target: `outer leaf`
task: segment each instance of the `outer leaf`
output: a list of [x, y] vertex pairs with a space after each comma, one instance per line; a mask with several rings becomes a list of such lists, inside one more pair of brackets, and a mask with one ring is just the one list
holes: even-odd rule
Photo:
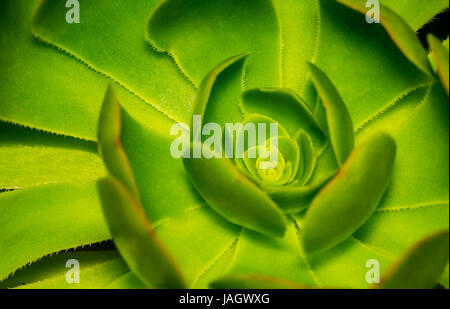
[[449, 93], [449, 53], [438, 39], [436, 39], [433, 35], [429, 35], [428, 40], [430, 47], [432, 59], [434, 60], [434, 64], [437, 66], [437, 70], [442, 83], [448, 95]]
[[284, 238], [277, 238], [269, 237], [259, 233], [244, 229], [240, 235], [236, 248], [235, 255], [227, 272], [214, 278], [231, 275], [252, 274], [257, 274], [261, 276], [280, 278], [291, 281], [303, 286], [313, 287], [318, 285], [315, 275], [311, 270], [308, 262], [298, 242], [298, 235], [296, 227], [293, 221], [289, 220]]
[[103, 178], [98, 184], [102, 199], [103, 212], [107, 223], [115, 243], [119, 251], [133, 272], [149, 287], [154, 286], [160, 288], [183, 288], [185, 284], [175, 263], [155, 235], [152, 227], [146, 218], [145, 214], [142, 207], [131, 193], [119, 182], [111, 178]]
[[[432, 77], [432, 71], [427, 58], [427, 53], [420, 42], [415, 32], [402, 17], [387, 7], [380, 5], [380, 22], [394, 42], [407, 58], [426, 74]], [[341, 3], [364, 14], [368, 13], [365, 5], [366, 1], [360, 0], [337, 0]]]
[[11, 122], [92, 140], [96, 137], [96, 125], [101, 100], [107, 80], [63, 54], [39, 42], [31, 37], [29, 28], [32, 12], [39, 0], [8, 0], [1, 2], [0, 7], [1, 16], [0, 37], [0, 74], [2, 81], [0, 88], [2, 95], [0, 99], [0, 118]]
[[[397, 158], [394, 171], [390, 185], [380, 207], [387, 208], [447, 203], [449, 199], [449, 142], [449, 110], [448, 97], [440, 84], [435, 83], [429, 90], [427, 95], [419, 106], [410, 117], [397, 128], [393, 127], [395, 139], [398, 146]], [[385, 121], [394, 123], [393, 119], [386, 118]]]
[[286, 224], [284, 216], [276, 204], [260, 189], [237, 170], [230, 160], [226, 159], [208, 159], [204, 158], [196, 159], [183, 159], [185, 167], [192, 180], [194, 185], [203, 197], [212, 208], [231, 222], [265, 234], [278, 237], [283, 236], [286, 230]]
[[448, 230], [430, 236], [422, 240], [407, 252], [388, 270], [379, 287], [385, 289], [416, 289], [433, 288], [439, 280], [441, 275], [449, 260], [449, 233]]
[[63, 273], [59, 275], [42, 281], [38, 281], [33, 283], [18, 287], [21, 289], [97, 289], [104, 288], [115, 279], [128, 271], [128, 267], [120, 257], [108, 260], [92, 265], [82, 268], [81, 263], [80, 266], [81, 271], [80, 274], [80, 284], [68, 284], [66, 280], [66, 273], [68, 269]]
[[[95, 72], [75, 59], [32, 37], [30, 33], [30, 23], [33, 11], [39, 0], [7, 0], [0, 3], [1, 20], [0, 43], [0, 75], [3, 81], [0, 86], [1, 95], [0, 102], [0, 119], [38, 129], [94, 141], [97, 137], [97, 123], [105, 88], [111, 82], [109, 78]], [[144, 105], [141, 100], [120, 86], [117, 90], [124, 107], [128, 110], [143, 109], [140, 105]], [[63, 18], [56, 18], [65, 26], [69, 26]], [[62, 0], [57, 9], [66, 10]], [[83, 5], [83, 14], [87, 13], [87, 6]], [[69, 32], [81, 30], [72, 27]], [[61, 16], [65, 16], [66, 12], [61, 10]], [[99, 14], [103, 14], [101, 10], [95, 10]], [[154, 113], [161, 114], [154, 109]]]
[[317, 51], [318, 36], [320, 27], [319, 22], [320, 18], [318, 1], [279, 0], [274, 0], [273, 2], [278, 14], [278, 18], [280, 23], [282, 51], [282, 86], [292, 89], [304, 97], [306, 84], [308, 77], [308, 70], [306, 61], [312, 61]]
[[63, 250], [77, 247], [105, 240], [110, 238], [108, 231], [101, 212], [100, 203], [95, 185], [89, 182], [88, 184], [64, 184], [41, 186], [4, 193], [0, 194], [0, 225], [2, 229], [0, 236], [0, 281], [16, 270], [46, 255]]
[[91, 142], [87, 142], [67, 137], [52, 135], [18, 126], [4, 123], [0, 123], [0, 188], [18, 188], [44, 184], [49, 183], [72, 182], [80, 182], [93, 181], [105, 175], [105, 169], [97, 153], [95, 144]]
[[[83, 0], [79, 3], [82, 8], [83, 22], [76, 24], [68, 24], [64, 18], [67, 12], [63, 0], [46, 0], [41, 2], [35, 14], [32, 26], [33, 33], [41, 39], [62, 49], [77, 58], [96, 71], [108, 76], [120, 84], [143, 100], [169, 115], [170, 118], [185, 121], [191, 116], [194, 89], [191, 83], [181, 74], [168, 56], [157, 53], [143, 43], [144, 26], [149, 13], [158, 4], [158, 0], [119, 1], [112, 4], [109, 0], [89, 1]], [[97, 25], [103, 25], [100, 32]], [[110, 18], [113, 16], [123, 16], [120, 18]]]
[[386, 134], [376, 134], [357, 148], [335, 177], [315, 198], [305, 217], [304, 228], [304, 247], [307, 252], [314, 253], [328, 249], [341, 242], [351, 235], [364, 223], [368, 220], [374, 211], [387, 187], [391, 175], [396, 153], [396, 146], [394, 140]]
[[[116, 251], [107, 251], [99, 250], [89, 251], [69, 252], [60, 252], [51, 256], [44, 257], [40, 260], [24, 268], [17, 271], [14, 276], [0, 283], [0, 288], [18, 288], [16, 287], [32, 288], [37, 287], [48, 288], [51, 286], [57, 288], [102, 288], [117, 276], [120, 276], [120, 272], [126, 271], [127, 267]], [[66, 280], [66, 275], [70, 269], [66, 265], [68, 260], [75, 259], [79, 262], [80, 268], [80, 283], [68, 283]], [[90, 274], [93, 269], [99, 269], [104, 264], [112, 261], [121, 261], [121, 263], [113, 263], [118, 266], [115, 269], [110, 267], [104, 272], [96, 272], [97, 277], [91, 277]]]
[[[355, 127], [356, 128], [384, 108], [419, 86], [429, 82], [429, 78], [419, 71], [401, 52], [384, 31], [380, 31], [380, 27], [366, 22], [364, 16], [334, 1], [320, 0], [320, 13], [321, 11], [319, 42], [315, 64], [323, 69], [338, 90], [350, 113]], [[424, 2], [420, 3], [419, 7], [424, 7]]]
[[352, 120], [346, 106], [337, 90], [327, 76], [316, 66], [310, 63], [309, 66], [312, 80], [317, 90], [326, 113], [328, 133], [337, 161], [341, 165], [345, 162], [352, 151], [354, 147], [354, 132]]
[[[188, 75], [198, 84], [212, 67], [224, 60], [238, 54], [249, 52], [253, 55], [248, 60], [248, 74], [245, 75], [248, 87], [276, 86], [280, 84], [280, 40], [279, 27], [271, 0], [257, 0], [251, 1], [229, 0], [204, 1], [200, 0], [187, 1], [179, 0], [163, 1], [152, 14], [147, 26], [147, 39], [159, 50], [169, 52]], [[185, 33], [189, 33], [189, 37], [186, 37]]]
[[262, 276], [254, 275], [231, 275], [216, 280], [211, 283], [210, 287], [214, 289], [301, 289], [305, 287], [303, 287], [295, 283], [280, 279]]

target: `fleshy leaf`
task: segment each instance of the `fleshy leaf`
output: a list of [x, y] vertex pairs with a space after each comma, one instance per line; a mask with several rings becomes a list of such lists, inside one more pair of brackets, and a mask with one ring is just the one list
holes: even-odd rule
[[209, 103], [214, 86], [219, 76], [228, 68], [237, 62], [242, 60], [246, 58], [249, 54], [242, 54], [230, 58], [224, 61], [215, 67], [202, 81], [198, 89], [195, 97], [193, 111], [193, 115], [199, 115], [203, 118]]
[[295, 224], [289, 220], [284, 238], [277, 238], [271, 237], [245, 229], [241, 233], [237, 243], [235, 255], [227, 272], [218, 277], [231, 275], [252, 274], [257, 274], [263, 276], [281, 278], [285, 280], [291, 281], [303, 286], [314, 287], [318, 285], [314, 273], [310, 271], [310, 266], [298, 241], [298, 234]]
[[312, 80], [315, 86], [325, 110], [327, 122], [328, 133], [337, 161], [341, 165], [345, 162], [352, 151], [354, 147], [354, 132], [352, 120], [345, 104], [337, 90], [325, 73], [316, 66], [310, 63], [309, 66]]
[[[35, 288], [39, 287], [46, 288], [101, 288], [108, 284], [118, 276], [127, 271], [127, 266], [122, 260], [119, 254], [115, 251], [95, 249], [88, 248], [86, 251], [60, 252], [50, 256], [47, 256], [15, 272], [14, 276], [0, 283], [0, 288]], [[75, 260], [79, 263], [80, 279], [80, 283], [70, 283], [66, 281], [66, 276], [71, 268], [66, 266], [68, 260]], [[103, 272], [97, 271], [95, 278], [87, 274], [91, 272], [93, 268], [99, 270], [102, 264], [111, 262], [112, 261], [122, 261], [116, 264], [117, 268], [111, 268]], [[74, 266], [70, 263], [69, 266]]]
[[301, 161], [300, 160], [301, 167], [298, 172], [297, 178], [299, 179], [301, 185], [305, 185], [310, 179], [314, 171], [316, 164], [317, 157], [315, 151], [313, 143], [309, 135], [304, 131], [302, 130], [297, 133], [297, 143], [299, 148]]
[[255, 275], [231, 275], [216, 280], [211, 283], [210, 287], [214, 289], [303, 289], [304, 287], [292, 282], [286, 280], [275, 278], [263, 276]]
[[[368, 24], [364, 16], [346, 7], [335, 1], [320, 0], [320, 27], [318, 49], [315, 64], [323, 70], [337, 88], [351, 115], [355, 128], [359, 127], [367, 119], [377, 114], [379, 110], [402, 97], [408, 92], [429, 82], [429, 78], [424, 74], [407, 59], [384, 31], [380, 31], [382, 27], [372, 24]], [[423, 1], [417, 7], [425, 7]]]
[[318, 36], [320, 26], [319, 1], [278, 0], [274, 0], [273, 2], [278, 14], [280, 24], [282, 45], [282, 86], [292, 89], [307, 99], [304, 95], [308, 77], [308, 70], [306, 61], [313, 61], [317, 50]]
[[279, 237], [284, 235], [286, 228], [286, 224], [283, 214], [274, 202], [260, 189], [237, 169], [229, 159], [223, 159], [190, 158], [183, 160], [186, 169], [192, 180], [194, 185], [202, 196], [214, 210], [231, 222], [268, 235]]
[[[420, 205], [425, 205], [445, 203], [449, 200], [449, 118], [449, 110], [448, 97], [440, 83], [435, 83], [429, 88], [426, 96], [410, 116], [409, 120], [405, 122], [391, 132], [397, 144], [397, 158], [391, 182], [380, 207], [385, 208], [391, 208]], [[384, 119], [388, 122], [394, 123], [394, 119]]]
[[81, 182], [94, 181], [101, 177], [105, 176], [105, 169], [101, 160], [98, 156], [95, 143], [57, 135], [49, 134], [7, 123], [0, 123], [0, 188], [20, 188], [50, 183], [73, 182]]
[[66, 273], [70, 270], [66, 268], [64, 273], [44, 280], [35, 282], [18, 287], [18, 289], [99, 289], [104, 288], [115, 279], [128, 271], [128, 267], [120, 257], [116, 257], [116, 258], [103, 261], [103, 262], [90, 265], [86, 268], [82, 268], [80, 260], [80, 284], [68, 284], [67, 282]]
[[[407, 58], [418, 67], [421, 71], [430, 76], [432, 76], [432, 71], [427, 58], [427, 54], [415, 32], [401, 16], [386, 6], [380, 5], [380, 22], [394, 42]], [[362, 0], [337, 0], [341, 3], [364, 14], [367, 14], [366, 1]]]
[[0, 99], [0, 119], [44, 130], [78, 137], [91, 140], [96, 140], [96, 125], [104, 89], [108, 83], [107, 79], [56, 50], [34, 39], [30, 33], [30, 24], [33, 10], [39, 0], [9, 0], [1, 2], [0, 7], [1, 16], [0, 49], [0, 74], [2, 81], [0, 88], [2, 95]]
[[449, 260], [449, 230], [429, 236], [421, 241], [409, 250], [393, 265], [388, 269], [378, 288], [389, 289], [430, 289], [436, 286]]
[[119, 251], [132, 271], [149, 287], [168, 288], [181, 288], [185, 287], [182, 277], [175, 263], [154, 233], [152, 227], [146, 217], [142, 207], [133, 195], [120, 183], [112, 178], [105, 178], [98, 181], [98, 185], [102, 200], [102, 206], [104, 215], [114, 241]]
[[223, 60], [242, 53], [249, 52], [251, 56], [248, 61], [248, 68], [246, 76], [246, 83], [250, 87], [278, 86], [280, 82], [280, 40], [279, 27], [273, 4], [268, 0], [241, 1], [237, 0], [219, 0], [213, 1], [193, 0], [188, 2], [181, 0], [162, 1], [152, 14], [148, 23], [146, 36], [152, 46], [155, 46], [158, 50], [170, 53], [182, 69], [198, 84], [210, 70]]
[[110, 236], [102, 214], [98, 194], [94, 182], [85, 184], [63, 184], [39, 186], [0, 194], [0, 225], [2, 229], [0, 236], [0, 281], [14, 271], [46, 255], [59, 251], [107, 240]]
[[449, 53], [442, 44], [439, 40], [432, 35], [428, 35], [428, 42], [430, 46], [431, 54], [433, 60], [437, 68], [438, 73], [442, 83], [448, 95], [449, 93]]
[[324, 141], [324, 133], [320, 125], [313, 114], [307, 103], [293, 91], [289, 89], [279, 88], [260, 88], [249, 90], [243, 93], [243, 108], [245, 113], [266, 115], [270, 117], [280, 124], [289, 132], [290, 136], [295, 136], [298, 130], [303, 129], [309, 134], [314, 143], [318, 145], [323, 145]]
[[304, 246], [306, 251], [311, 254], [328, 249], [340, 243], [355, 232], [361, 225], [367, 221], [375, 210], [385, 191], [391, 176], [396, 154], [396, 145], [394, 140], [388, 135], [380, 133], [371, 137], [357, 147], [342, 167], [334, 179], [329, 182], [319, 193], [314, 200], [306, 215], [304, 223]]
[[[41, 2], [35, 13], [31, 29], [34, 35], [40, 39], [63, 50], [96, 71], [109, 77], [146, 102], [163, 112], [171, 118], [181, 121], [186, 121], [190, 117], [192, 109], [192, 101], [195, 89], [190, 81], [183, 76], [168, 55], [160, 54], [144, 43], [144, 27], [149, 14], [159, 2], [158, 0], [136, 0], [131, 3], [123, 1], [116, 2], [113, 6], [108, 0], [100, 0], [95, 2], [85, 1], [81, 2], [83, 21], [78, 24], [68, 24], [64, 17], [68, 10], [60, 0], [46, 0]], [[123, 18], [111, 18], [111, 16], [123, 16]], [[103, 25], [100, 32], [97, 25]]]
[[109, 86], [104, 99], [100, 116], [98, 131], [98, 139], [99, 151], [110, 174], [121, 181], [130, 192], [139, 200], [139, 193], [129, 161], [121, 143], [121, 130], [122, 126], [120, 105], [113, 88]]

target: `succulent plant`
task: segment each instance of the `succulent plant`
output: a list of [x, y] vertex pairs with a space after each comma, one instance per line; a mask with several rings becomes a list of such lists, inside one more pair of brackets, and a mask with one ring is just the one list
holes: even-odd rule
[[[0, 188], [10, 192], [0, 193], [0, 287], [47, 288], [299, 288], [333, 287], [354, 288], [432, 288], [439, 283], [448, 288], [449, 164], [448, 43], [429, 36], [429, 52], [421, 44], [415, 32], [449, 4], [442, 0], [381, 0], [380, 24], [366, 22], [366, 0], [188, 0], [80, 1], [80, 23], [67, 23], [68, 8], [64, 0], [3, 0], [0, 5], [0, 128]], [[247, 142], [243, 158], [175, 158], [170, 155], [173, 124], [186, 123], [193, 135], [192, 118], [198, 114], [204, 123], [217, 123], [222, 130], [229, 123], [278, 125], [277, 163], [274, 169], [260, 169], [264, 156], [250, 157], [256, 146]], [[68, 261], [79, 260], [81, 278], [78, 284], [67, 282]], [[380, 284], [368, 284], [369, 261], [377, 261], [383, 275]], [[232, 144], [241, 143], [238, 134]]]

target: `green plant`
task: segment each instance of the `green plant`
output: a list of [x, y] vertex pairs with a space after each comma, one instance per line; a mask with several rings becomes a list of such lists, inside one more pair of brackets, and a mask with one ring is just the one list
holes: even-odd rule
[[[145, 287], [368, 287], [366, 261], [376, 259], [385, 274], [381, 287], [432, 287], [439, 281], [448, 288], [448, 270], [439, 278], [448, 259], [448, 232], [437, 232], [448, 229], [449, 162], [448, 75], [448, 41], [443, 45], [430, 37], [431, 56], [421, 46], [414, 32], [449, 4], [445, 1], [381, 1], [381, 25], [365, 23], [365, 1], [229, 0], [108, 1], [81, 1], [81, 24], [66, 24], [65, 0], [7, 1], [0, 3], [0, 75], [3, 79], [0, 88], [0, 188], [17, 190], [0, 194], [0, 285], [6, 287], [105, 287], [122, 288]], [[191, 123], [192, 114], [200, 114], [205, 122], [226, 123], [279, 123], [279, 163], [275, 172], [258, 171], [256, 159], [175, 159], [170, 156], [170, 127], [177, 122]], [[65, 262], [74, 258], [80, 260], [82, 277], [79, 285], [67, 285]], [[85, 250], [85, 246], [102, 242], [112, 237], [119, 251]]]

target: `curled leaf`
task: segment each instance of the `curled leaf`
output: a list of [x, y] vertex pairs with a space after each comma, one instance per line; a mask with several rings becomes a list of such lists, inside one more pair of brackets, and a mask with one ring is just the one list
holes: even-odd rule
[[98, 141], [99, 151], [103, 158], [104, 163], [107, 168], [109, 173], [114, 177], [120, 180], [135, 197], [139, 199], [138, 189], [126, 154], [122, 146], [120, 138], [121, 136], [121, 115], [120, 106], [113, 87], [110, 85], [107, 90], [101, 110], [98, 128]]
[[242, 105], [246, 113], [259, 114], [269, 116], [277, 122], [287, 130], [292, 137], [301, 129], [308, 133], [317, 145], [323, 145], [324, 139], [324, 133], [320, 125], [309, 106], [300, 96], [290, 89], [282, 88], [256, 88], [244, 92], [242, 98]]
[[245, 274], [241, 275], [229, 275], [218, 279], [210, 283], [210, 287], [214, 289], [304, 289], [305, 287], [299, 285], [293, 282], [287, 280], [276, 278], [258, 275], [250, 275]]
[[286, 230], [286, 222], [283, 214], [276, 204], [255, 184], [245, 176], [227, 159], [185, 158], [183, 162], [186, 170], [190, 176], [193, 183], [196, 188], [202, 196], [213, 209], [231, 222], [261, 233], [272, 236], [282, 237]]
[[311, 77], [325, 110], [329, 137], [337, 160], [340, 165], [344, 163], [354, 148], [354, 130], [352, 120], [349, 112], [345, 104], [337, 90], [325, 73], [312, 63], [309, 63], [309, 68], [311, 73]]
[[449, 231], [447, 230], [432, 235], [423, 239], [409, 250], [389, 269], [379, 285], [379, 288], [386, 289], [429, 289], [436, 286], [449, 260]]
[[340, 243], [355, 232], [363, 223], [367, 221], [375, 210], [385, 191], [391, 176], [396, 154], [396, 143], [388, 134], [379, 133], [372, 136], [359, 146], [354, 151], [335, 177], [317, 195], [307, 213], [304, 222], [304, 249], [311, 254], [328, 249]]
[[[432, 76], [432, 70], [427, 58], [427, 54], [415, 32], [403, 18], [395, 12], [386, 6], [380, 5], [380, 22], [394, 42], [406, 57], [418, 68], [428, 76]], [[365, 0], [339, 0], [337, 1], [361, 13], [365, 14], [367, 13], [366, 2]]]
[[98, 181], [98, 187], [101, 195], [103, 212], [108, 226], [114, 241], [120, 253], [130, 268], [147, 287], [168, 288], [184, 288], [185, 284], [176, 264], [154, 233], [152, 227], [146, 217], [142, 207], [131, 193], [118, 181], [112, 178], [104, 178]]
[[448, 95], [449, 93], [449, 53], [442, 44], [437, 38], [430, 34], [427, 39], [430, 47], [431, 52], [431, 56], [433, 60], [442, 83]]
[[245, 60], [249, 53], [245, 53], [230, 58], [224, 61], [215, 67], [202, 81], [199, 87], [195, 98], [193, 110], [193, 115], [199, 115], [204, 116], [214, 85], [218, 77], [222, 72], [235, 63], [241, 60]]

